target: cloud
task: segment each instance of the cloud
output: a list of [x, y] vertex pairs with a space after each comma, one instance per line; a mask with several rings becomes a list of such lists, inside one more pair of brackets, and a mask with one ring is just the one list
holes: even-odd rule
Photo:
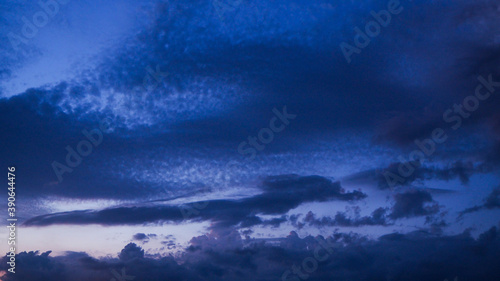
[[[171, 200], [158, 201], [170, 189], [169, 199], [207, 187], [216, 192], [238, 193], [240, 188], [254, 187], [255, 176], [286, 173], [311, 174], [340, 177], [357, 169], [394, 162], [386, 169], [395, 172], [402, 163], [395, 163], [394, 152], [406, 148], [416, 139], [428, 138], [433, 128], [449, 126], [441, 114], [475, 90], [478, 75], [500, 77], [498, 2], [494, 0], [456, 1], [451, 5], [434, 1], [404, 1], [404, 9], [350, 65], [346, 64], [338, 47], [342, 41], [352, 42], [355, 26], [361, 27], [371, 20], [370, 12], [385, 9], [385, 3], [374, 1], [244, 1], [221, 18], [211, 1], [141, 3], [131, 20], [141, 21], [141, 25], [125, 28], [96, 3], [85, 7], [105, 15], [89, 29], [81, 27], [89, 23], [65, 14], [53, 26], [66, 25], [73, 38], [99, 25], [120, 28], [120, 39], [105, 36], [113, 46], [95, 44], [98, 33], [90, 31], [81, 44], [75, 40], [75, 46], [98, 46], [99, 52], [89, 60], [81, 59], [73, 79], [32, 88], [20, 93], [0, 89], [10, 99], [0, 99], [0, 125], [4, 134], [0, 141], [1, 166], [18, 165], [16, 181], [25, 193], [17, 207], [29, 215], [26, 226], [45, 226], [55, 224], [137, 225], [148, 223], [182, 223], [190, 220], [211, 222], [211, 234], [193, 239], [186, 259], [179, 262], [173, 258], [152, 259], [131, 243], [120, 254], [122, 260], [95, 259], [84, 253], [69, 253], [61, 258], [35, 252], [19, 253], [20, 275], [5, 277], [23, 280], [109, 280], [123, 268], [144, 280], [278, 280], [284, 270], [310, 256], [314, 237], [299, 238], [296, 233], [282, 240], [257, 241], [246, 248], [232, 228], [259, 226], [278, 227], [287, 222], [306, 227], [391, 225], [392, 221], [421, 217], [438, 232], [446, 223], [438, 215], [441, 210], [429, 191], [413, 191], [396, 194], [394, 206], [360, 217], [342, 212], [319, 218], [314, 214], [285, 216], [290, 211], [307, 203], [362, 200], [368, 196], [360, 191], [344, 192], [340, 183], [321, 176], [284, 175], [266, 178], [259, 187], [261, 193], [243, 198], [196, 199], [192, 204], [172, 204]], [[443, 280], [457, 275], [464, 279], [492, 280], [499, 274], [494, 262], [498, 260], [496, 228], [475, 241], [466, 235], [440, 237], [420, 233], [391, 235], [364, 244], [354, 234], [328, 237], [339, 249], [332, 259], [320, 265], [308, 280]], [[440, 154], [449, 165], [420, 167], [400, 185], [457, 179], [466, 185], [473, 174], [498, 170], [499, 99], [493, 96], [466, 120], [461, 135], [479, 136], [480, 144], [467, 139], [446, 142]], [[230, 178], [220, 163], [238, 156], [237, 144], [269, 123], [272, 108], [285, 106], [298, 117], [259, 156], [250, 169]], [[80, 49], [45, 37], [37, 40], [50, 42], [45, 49], [31, 42], [27, 59], [15, 63], [7, 36], [0, 34], [0, 84], [17, 77], [29, 85], [37, 84], [29, 66], [45, 60], [46, 50], [63, 50], [78, 57]], [[111, 118], [113, 129], [98, 148], [59, 184], [50, 164], [54, 161], [65, 162], [67, 145], [74, 147], [83, 139], [82, 129], [93, 129], [103, 117]], [[53, 198], [63, 201], [67, 198], [124, 200], [127, 204], [92, 210], [27, 212], [29, 204]], [[15, 2], [2, 5], [0, 21], [1, 30], [22, 29], [16, 20], [35, 13]], [[482, 205], [470, 208], [463, 213], [498, 208], [498, 193], [492, 193]], [[478, 169], [461, 155], [486, 158], [484, 170]], [[376, 171], [367, 175], [387, 189], [385, 179]], [[338, 163], [329, 157], [339, 152], [349, 156]], [[127, 1], [109, 2], [106, 8], [131, 4]], [[146, 233], [136, 233], [134, 241], [147, 241]], [[55, 30], [48, 26], [43, 32], [50, 34]], [[160, 243], [173, 246], [171, 238]], [[45, 73], [53, 68], [40, 64]], [[327, 154], [317, 148], [330, 147]], [[349, 242], [346, 248], [338, 239]], [[490, 127], [494, 134], [484, 133]], [[47, 60], [55, 65], [61, 61]]]
[[[353, 39], [353, 26], [365, 23], [371, 11], [381, 9], [380, 3], [330, 3], [291, 1], [244, 3], [221, 21], [212, 4], [196, 0], [196, 4], [165, 2], [143, 7], [153, 15], [150, 23], [116, 41], [113, 48], [104, 48], [92, 65], [84, 65], [74, 79], [37, 87], [0, 101], [0, 124], [7, 134], [0, 147], [4, 166], [14, 163], [20, 166], [19, 182], [32, 197], [49, 196], [81, 199], [108, 198], [124, 200], [153, 199], [166, 189], [175, 192], [210, 184], [206, 171], [216, 170], [214, 178], [222, 178], [220, 168], [214, 168], [214, 161], [234, 154], [238, 143], [267, 124], [272, 108], [286, 105], [298, 118], [280, 137], [280, 141], [261, 152], [263, 156], [289, 155], [293, 159], [301, 148], [309, 152], [318, 147], [310, 139], [337, 135], [340, 130], [380, 134], [381, 138], [405, 142], [425, 134], [438, 123], [441, 111], [475, 89], [477, 73], [497, 73], [498, 52], [494, 40], [497, 20], [490, 8], [497, 6], [495, 2], [460, 3], [453, 7], [437, 7], [428, 3], [410, 4], [393, 23], [404, 20], [405, 25], [393, 24], [350, 65], [346, 66], [338, 46], [341, 41]], [[115, 130], [106, 136], [102, 144], [59, 184], [51, 166], [52, 161], [64, 162], [67, 144], [74, 147], [83, 137], [81, 130], [94, 128], [102, 117], [111, 117]], [[498, 103], [491, 99], [471, 125], [488, 120], [494, 128]], [[466, 164], [462, 171], [443, 171], [443, 177], [459, 177], [465, 184], [470, 174]], [[170, 74], [158, 82], [149, 74], [157, 68]], [[301, 168], [317, 163], [317, 155], [311, 153]], [[433, 171], [417, 171], [416, 179], [429, 179]], [[447, 55], [425, 52], [421, 49], [447, 49]], [[15, 67], [6, 62], [2, 73], [15, 72]], [[471, 36], [465, 39], [455, 26], [467, 29]], [[264, 162], [253, 164], [265, 170], [274, 165]], [[144, 89], [144, 78], [155, 86], [154, 90]], [[12, 3], [12, 11], [22, 12], [21, 6]], [[346, 154], [358, 155], [359, 150], [352, 148]], [[285, 172], [303, 173], [298, 168]], [[195, 166], [193, 159], [203, 163]], [[6, 36], [1, 39], [9, 45]]]
[[[203, 280], [203, 279], [188, 271], [183, 267], [179, 265], [172, 258], [166, 257], [158, 259], [145, 258], [143, 254], [143, 250], [135, 244], [129, 244], [120, 252], [119, 259], [113, 258], [108, 258], [96, 259], [84, 253], [79, 253], [69, 252], [64, 255], [55, 257], [50, 256], [50, 251], [44, 253], [34, 252], [21, 252], [16, 257], [16, 273], [1, 277], [5, 280], [10, 281], [16, 280], [51, 281], [87, 281], [92, 280], [99, 281], [120, 280], [121, 277], [128, 281], [130, 277], [138, 278], [142, 276], [142, 280], [160, 280], [166, 276], [171, 280], [185, 280], [182, 278], [189, 278], [189, 280]], [[2, 270], [8, 269], [2, 265]], [[6, 261], [5, 256], [1, 260]]]
[[132, 240], [135, 240], [140, 241], [148, 239], [148, 236], [146, 234], [142, 233], [137, 233], [135, 234], [134, 234], [132, 238], [134, 239]]
[[320, 218], [316, 218], [316, 215], [311, 211], [308, 212], [301, 223], [294, 222], [293, 224], [299, 226], [297, 227], [302, 228], [306, 225], [318, 227], [332, 226], [349, 227], [372, 226], [377, 225], [386, 226], [391, 224], [387, 219], [386, 213], [387, 209], [380, 207], [373, 211], [371, 215], [362, 217], [359, 216], [359, 209], [356, 209], [354, 217], [350, 217], [344, 212], [337, 212], [334, 217], [326, 216]]
[[122, 250], [119, 254], [118, 256], [120, 260], [120, 261], [127, 262], [131, 262], [139, 260], [144, 258], [144, 250], [140, 248], [140, 247], [133, 243], [128, 243]]
[[340, 183], [318, 176], [283, 175], [266, 178], [262, 184], [262, 193], [246, 198], [232, 200], [226, 199], [212, 200], [181, 205], [118, 207], [101, 210], [88, 210], [57, 213], [39, 216], [29, 219], [24, 224], [28, 226], [43, 226], [55, 224], [91, 224], [114, 225], [137, 224], [152, 222], [163, 222], [167, 221], [177, 223], [190, 219], [197, 220], [209, 220], [215, 223], [213, 227], [226, 227], [241, 224], [247, 227], [261, 223], [274, 225], [278, 224], [280, 220], [273, 220], [264, 222], [254, 214], [273, 215], [282, 215], [304, 203], [311, 202], [324, 202], [333, 200], [348, 201], [362, 200], [366, 195], [359, 191], [345, 192], [341, 187]]
[[[289, 217], [290, 223], [301, 230], [304, 226], [327, 227], [350, 227], [373, 226], [388, 226], [393, 225], [395, 220], [414, 217], [426, 216], [426, 224], [430, 224], [433, 231], [440, 233], [441, 228], [447, 226], [443, 219], [435, 216], [439, 212], [440, 208], [427, 191], [418, 190], [416, 191], [410, 191], [394, 195], [395, 203], [392, 208], [388, 208], [380, 207], [376, 209], [368, 216], [360, 216], [360, 207], [353, 207], [354, 215], [350, 216], [345, 212], [337, 212], [335, 216], [325, 216], [318, 218], [311, 210], [306, 214], [302, 221], [297, 221], [301, 215], [294, 215]], [[429, 205], [426, 203], [434, 203]]]
[[[483, 169], [487, 171], [493, 171], [497, 169], [500, 165], [500, 142], [496, 141], [492, 147], [484, 157]], [[500, 118], [497, 119], [500, 120]]]
[[440, 208], [438, 204], [434, 201], [430, 193], [420, 190], [414, 190], [416, 191], [411, 191], [400, 193], [394, 195], [395, 203], [389, 215], [390, 218], [395, 219], [408, 218], [422, 216], [426, 216], [433, 215], [439, 212]]
[[483, 204], [468, 208], [459, 213], [459, 218], [464, 217], [462, 216], [466, 214], [475, 212], [486, 209], [487, 210], [497, 209], [500, 208], [500, 187], [495, 187], [492, 191], [484, 200]]
[[[380, 189], [391, 189], [390, 183], [395, 185], [392, 187], [405, 186], [410, 186], [415, 183], [423, 183], [430, 180], [435, 180], [450, 181], [456, 179], [460, 180], [461, 183], [465, 185], [469, 184], [471, 175], [484, 173], [490, 171], [482, 165], [476, 166], [471, 162], [458, 161], [442, 165], [424, 165], [416, 161], [409, 162], [396, 162], [384, 167], [376, 169], [370, 169], [354, 173], [343, 178], [342, 182], [348, 183], [376, 185]], [[435, 188], [431, 191], [440, 192], [453, 192], [445, 189], [437, 189]], [[408, 176], [403, 176], [410, 172], [412, 173]]]
[[[422, 182], [435, 179], [438, 180], [449, 181], [453, 179], [458, 178], [462, 184], [468, 184], [471, 176], [476, 173], [480, 173], [482, 171], [477, 168], [470, 162], [465, 162], [459, 161], [449, 164], [444, 167], [440, 167], [429, 165], [421, 165], [420, 162], [414, 161], [410, 162], [403, 162], [393, 163], [383, 170], [378, 170], [369, 174], [375, 177], [378, 184], [379, 188], [384, 189], [390, 188], [388, 180], [396, 186], [406, 186], [410, 185], [414, 182]], [[397, 180], [392, 179], [389, 175], [394, 175], [398, 177]], [[412, 173], [408, 176], [402, 176], [409, 171]], [[357, 177], [363, 176], [367, 176], [366, 174], [361, 174]]]
[[[52, 257], [50, 252], [22, 252], [17, 255], [17, 273], [3, 276], [6, 281], [23, 280], [81, 281], [86, 280], [107, 281], [114, 277], [113, 272], [147, 280], [202, 280], [209, 281], [222, 280], [280, 280], [284, 272], [291, 269], [294, 264], [301, 268], [302, 261], [309, 257], [313, 257], [316, 248], [321, 249], [319, 253], [328, 255], [326, 260], [318, 263], [315, 271], [300, 271], [313, 281], [338, 279], [342, 280], [385, 280], [389, 279], [407, 281], [453, 279], [456, 275], [459, 280], [494, 280], [500, 273], [498, 267], [494, 266], [500, 257], [500, 236], [495, 226], [474, 239], [467, 233], [451, 236], [439, 236], [420, 231], [406, 234], [395, 233], [383, 236], [376, 240], [353, 234], [335, 233], [329, 236], [307, 236], [301, 239], [294, 231], [287, 237], [273, 240], [259, 239], [243, 239], [236, 231], [212, 232], [191, 239], [190, 245], [180, 256], [148, 257], [140, 247], [132, 243], [126, 245], [117, 258], [93, 258], [84, 253], [67, 253], [61, 256]], [[0, 266], [3, 271], [8, 268], [7, 257], [3, 257]]]

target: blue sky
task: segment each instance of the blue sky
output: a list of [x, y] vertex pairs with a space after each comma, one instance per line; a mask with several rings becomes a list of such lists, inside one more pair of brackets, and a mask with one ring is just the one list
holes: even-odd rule
[[[500, 196], [499, 47], [500, 41], [499, 4], [494, 1], [241, 1], [46, 1], [0, 1], [0, 81], [1, 167], [16, 166], [18, 229], [18, 273], [0, 277], [6, 280], [109, 280], [123, 268], [141, 280], [304, 280], [299, 273], [284, 279], [283, 272], [310, 256], [319, 236], [336, 245], [335, 255], [310, 273], [309, 280], [440, 280], [457, 276], [460, 280], [498, 278], [498, 269], [481, 267], [497, 261]], [[413, 256], [401, 250], [419, 245], [423, 251]], [[357, 50], [345, 56], [345, 43]], [[436, 254], [434, 245], [443, 245], [442, 253]], [[379, 26], [375, 35], [368, 26]], [[8, 230], [1, 228], [0, 233], [7, 238]], [[8, 252], [6, 241], [0, 249]], [[385, 24], [376, 22], [385, 16]]]

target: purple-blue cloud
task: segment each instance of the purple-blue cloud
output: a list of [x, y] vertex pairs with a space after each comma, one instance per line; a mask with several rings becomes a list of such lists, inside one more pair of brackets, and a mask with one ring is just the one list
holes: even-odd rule
[[[373, 26], [374, 16], [397, 1], [278, 0], [274, 1], [177, 1], [155, 0], [65, 1], [43, 26], [36, 26], [36, 34], [13, 49], [12, 34], [27, 33], [35, 16], [47, 13], [46, 4], [57, 0], [28, 3], [0, 0], [0, 167], [16, 166], [18, 222], [29, 231], [40, 228], [46, 231], [65, 225], [114, 229], [166, 224], [193, 232], [192, 222], [201, 222], [199, 231], [210, 233], [193, 238], [181, 256], [168, 256], [164, 248], [143, 248], [129, 243], [117, 257], [97, 258], [90, 255], [98, 249], [56, 256], [51, 253], [21, 252], [18, 256], [18, 275], [1, 276], [7, 280], [109, 280], [125, 272], [143, 280], [275, 280], [310, 256], [317, 240], [307, 235], [348, 229], [356, 233], [331, 235], [327, 239], [337, 250], [313, 272], [306, 272], [310, 280], [423, 280], [466, 279], [493, 280], [497, 275], [498, 229], [490, 228], [498, 211], [500, 147], [500, 70], [499, 1], [451, 1], [400, 0], [402, 11], [392, 14], [390, 22], [347, 64], [339, 44], [356, 41], [356, 27]], [[286, 108], [295, 118], [250, 160], [238, 153], [238, 144], [265, 133], [275, 109]], [[148, 247], [152, 244], [178, 248], [176, 237], [166, 236], [161, 240], [143, 229], [133, 229], [125, 238]], [[95, 143], [87, 136], [106, 119], [109, 127]], [[490, 214], [471, 221], [453, 219], [477, 215], [478, 210]], [[90, 153], [81, 152], [86, 140], [94, 144]], [[432, 233], [406, 233], [415, 227]], [[415, 159], [419, 148], [425, 159]], [[341, 210], [353, 208], [353, 216]], [[82, 157], [74, 166], [69, 160]]]

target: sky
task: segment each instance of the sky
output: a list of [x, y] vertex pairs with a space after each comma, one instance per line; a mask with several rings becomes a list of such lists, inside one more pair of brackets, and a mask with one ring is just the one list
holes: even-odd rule
[[[0, 1], [0, 169], [4, 169], [6, 184], [8, 168], [15, 167], [16, 273], [9, 272], [9, 228], [0, 227], [0, 250], [6, 253], [0, 264], [0, 280], [329, 280], [499, 280], [500, 242], [500, 5], [497, 1], [395, 0], [365, 1], [327, 0], [238, 0], [186, 1], [76, 0]], [[0, 195], [4, 208], [0, 216], [8, 226], [8, 189]]]

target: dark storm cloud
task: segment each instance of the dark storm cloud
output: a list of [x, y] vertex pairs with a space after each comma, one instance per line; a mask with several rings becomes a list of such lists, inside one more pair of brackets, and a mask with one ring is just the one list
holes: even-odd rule
[[284, 176], [267, 177], [262, 184], [262, 193], [251, 197], [235, 200], [213, 200], [177, 206], [153, 206], [119, 207], [106, 209], [98, 211], [76, 211], [50, 214], [36, 217], [26, 221], [25, 225], [78, 224], [90, 224], [94, 223], [106, 225], [137, 224], [166, 221], [179, 222], [189, 219], [200, 220], [211, 220], [216, 224], [212, 227], [225, 227], [241, 224], [247, 227], [258, 224], [273, 225], [279, 224], [280, 220], [262, 221], [256, 214], [271, 215], [282, 215], [306, 202], [324, 202], [333, 200], [348, 201], [362, 200], [366, 195], [359, 191], [346, 192], [341, 188], [340, 183], [318, 176], [282, 175]]
[[[499, 259], [500, 236], [495, 226], [474, 239], [467, 233], [454, 236], [436, 236], [422, 231], [405, 234], [394, 233], [384, 236], [377, 240], [372, 240], [356, 235], [337, 233], [325, 238], [308, 236], [300, 239], [295, 232], [270, 244], [256, 239], [244, 240], [234, 231], [215, 233], [193, 237], [187, 250], [179, 257], [152, 258], [144, 255], [144, 250], [132, 243], [126, 245], [117, 258], [107, 258], [95, 259], [84, 253], [68, 253], [62, 256], [51, 257], [50, 253], [22, 252], [17, 255], [17, 272], [3, 277], [6, 281], [23, 280], [81, 281], [85, 280], [104, 281], [116, 278], [113, 274], [144, 280], [253, 280], [282, 280], [283, 273], [287, 270], [291, 271], [294, 264], [300, 268], [300, 274], [313, 281], [326, 280], [398, 280], [407, 281], [430, 280], [453, 280], [455, 276], [460, 280], [495, 280], [500, 273], [496, 264]], [[315, 248], [321, 249], [320, 254], [327, 255], [327, 259], [318, 263], [314, 271], [305, 271], [303, 265], [305, 258], [313, 257]], [[7, 269], [7, 257], [2, 257], [1, 269]], [[290, 274], [287, 280], [295, 280], [296, 274]]]

